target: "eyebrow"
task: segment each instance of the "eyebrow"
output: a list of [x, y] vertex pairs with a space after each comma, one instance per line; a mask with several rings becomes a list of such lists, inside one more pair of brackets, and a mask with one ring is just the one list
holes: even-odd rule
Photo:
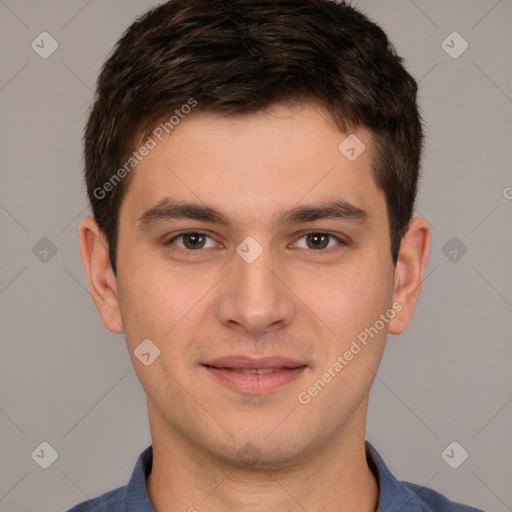
[[[364, 225], [371, 217], [367, 211], [339, 198], [324, 203], [296, 206], [285, 212], [280, 212], [274, 215], [274, 227], [289, 224], [308, 222], [324, 219], [340, 219]], [[149, 225], [170, 220], [189, 219], [213, 223], [230, 227], [229, 218], [224, 212], [210, 205], [181, 201], [165, 198], [149, 209], [138, 218], [140, 230]]]

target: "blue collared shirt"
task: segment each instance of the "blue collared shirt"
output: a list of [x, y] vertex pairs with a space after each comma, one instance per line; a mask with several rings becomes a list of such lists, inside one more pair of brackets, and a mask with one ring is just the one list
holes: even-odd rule
[[[398, 481], [392, 474], [374, 447], [366, 440], [366, 455], [368, 463], [379, 483], [379, 497], [378, 506], [375, 512], [485, 512], [479, 509], [451, 501], [435, 490], [408, 482]], [[82, 503], [72, 508], [67, 512], [155, 512], [148, 496], [146, 485], [146, 477], [150, 474], [152, 467], [152, 446], [150, 446], [140, 454], [128, 485], [106, 493], [94, 499]]]

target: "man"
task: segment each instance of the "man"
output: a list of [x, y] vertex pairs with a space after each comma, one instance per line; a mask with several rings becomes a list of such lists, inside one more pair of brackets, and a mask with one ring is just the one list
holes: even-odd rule
[[349, 5], [328, 0], [171, 0], [147, 13], [127, 30], [101, 72], [95, 101], [85, 133], [86, 184], [94, 215], [80, 223], [80, 248], [94, 301], [107, 330], [124, 334], [135, 371], [146, 393], [152, 445], [140, 455], [128, 485], [71, 509], [77, 511], [325, 511], [468, 511], [477, 509], [454, 503], [432, 489], [397, 481], [364, 435], [369, 395], [389, 333], [398, 335], [408, 327], [419, 297], [430, 245], [430, 231], [425, 219], [413, 217], [423, 139], [422, 123], [416, 101], [417, 86], [381, 29]]

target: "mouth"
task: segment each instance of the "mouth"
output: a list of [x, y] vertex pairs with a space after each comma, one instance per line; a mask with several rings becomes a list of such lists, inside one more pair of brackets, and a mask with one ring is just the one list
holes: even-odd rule
[[243, 356], [228, 356], [202, 364], [216, 380], [229, 389], [248, 394], [263, 394], [275, 391], [298, 378], [308, 366], [304, 362], [282, 357], [250, 358]]
[[247, 369], [239, 368], [217, 367], [206, 365], [204, 365], [210, 368], [231, 371], [246, 374], [250, 374], [265, 375], [291, 369], [293, 368], [265, 368]]

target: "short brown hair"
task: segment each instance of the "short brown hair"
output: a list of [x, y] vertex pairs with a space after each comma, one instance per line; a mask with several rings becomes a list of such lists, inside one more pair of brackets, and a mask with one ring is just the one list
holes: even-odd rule
[[388, 213], [392, 260], [396, 264], [401, 240], [413, 215], [423, 142], [422, 120], [416, 103], [417, 85], [381, 28], [347, 3], [330, 0], [170, 0], [146, 13], [127, 29], [104, 65], [98, 80], [95, 100], [85, 131], [84, 142], [86, 186], [93, 213], [108, 242], [110, 260], [115, 273], [119, 209], [131, 177], [127, 172], [119, 172], [137, 146], [155, 127], [193, 99], [196, 111], [218, 112], [228, 115], [245, 115], [257, 112], [279, 103], [292, 101], [305, 102], [314, 100], [324, 105], [338, 128], [345, 133], [360, 126], [368, 128], [373, 135], [376, 151], [372, 169], [377, 184], [385, 194]]

